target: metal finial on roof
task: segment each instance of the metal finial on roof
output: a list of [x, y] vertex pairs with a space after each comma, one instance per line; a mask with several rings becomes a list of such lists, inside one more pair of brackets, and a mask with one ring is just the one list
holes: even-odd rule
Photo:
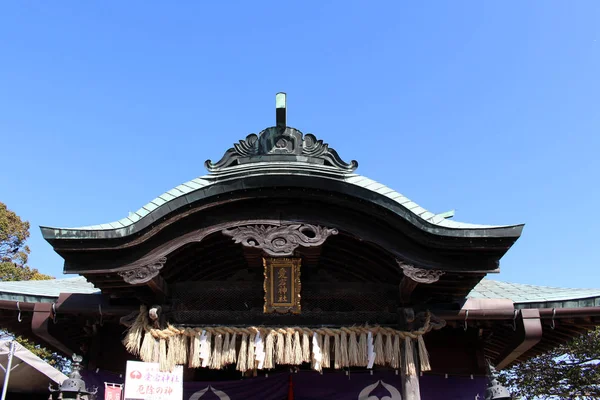
[[276, 93], [276, 126], [279, 128], [284, 128], [287, 126], [286, 117], [286, 93], [282, 92]]
[[287, 126], [286, 115], [286, 93], [280, 91], [276, 96], [276, 126], [266, 128], [257, 135], [251, 134], [228, 149], [220, 160], [214, 163], [208, 159], [205, 163], [206, 168], [212, 173], [219, 173], [229, 167], [234, 167], [256, 163], [260, 163], [260, 167], [265, 168], [272, 166], [280, 170], [285, 168], [285, 162], [297, 169], [305, 166], [312, 171], [323, 169], [329, 173], [348, 174], [353, 172], [358, 167], [358, 163], [354, 160], [349, 163], [344, 162], [333, 148], [311, 134], [304, 134], [297, 129]]

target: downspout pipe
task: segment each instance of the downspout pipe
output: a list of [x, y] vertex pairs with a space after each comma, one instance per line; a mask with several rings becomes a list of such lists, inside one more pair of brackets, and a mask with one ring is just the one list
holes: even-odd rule
[[542, 338], [543, 330], [539, 312], [537, 309], [524, 309], [519, 312], [517, 317], [514, 322], [514, 333], [502, 353], [497, 357], [495, 365], [497, 369], [502, 369], [510, 365], [522, 355], [539, 343]]

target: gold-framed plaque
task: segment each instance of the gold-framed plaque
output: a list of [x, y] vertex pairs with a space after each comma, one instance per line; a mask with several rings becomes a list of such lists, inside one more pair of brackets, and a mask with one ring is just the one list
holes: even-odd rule
[[299, 314], [301, 311], [301, 286], [300, 273], [301, 259], [297, 258], [263, 258], [264, 268], [264, 288], [265, 294], [264, 313], [288, 313]]

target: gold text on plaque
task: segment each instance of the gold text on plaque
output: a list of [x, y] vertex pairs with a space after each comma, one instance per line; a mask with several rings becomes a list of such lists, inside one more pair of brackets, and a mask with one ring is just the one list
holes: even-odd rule
[[264, 273], [265, 279], [264, 284], [265, 296], [264, 313], [278, 312], [283, 313], [289, 312], [294, 313], [299, 313], [301, 309], [300, 302], [300, 292], [301, 288], [300, 273], [301, 260], [298, 258], [264, 258]]

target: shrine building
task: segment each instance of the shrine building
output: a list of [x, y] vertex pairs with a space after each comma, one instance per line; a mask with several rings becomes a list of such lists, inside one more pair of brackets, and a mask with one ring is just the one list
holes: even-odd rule
[[64, 273], [79, 276], [51, 281], [0, 283], [0, 320], [3, 327], [67, 356], [77, 353], [83, 356], [83, 378], [89, 386], [108, 381], [123, 383], [128, 359], [152, 363], [162, 372], [183, 366], [183, 400], [204, 398], [237, 399], [367, 399], [387, 397], [394, 400], [484, 398], [490, 366], [498, 371], [540, 354], [600, 325], [600, 291], [547, 288], [489, 280], [485, 276], [499, 273], [501, 259], [522, 234], [523, 225], [483, 225], [454, 221], [452, 213], [432, 213], [393, 189], [357, 173], [358, 161], [349, 161], [318, 137], [286, 125], [286, 95], [279, 93], [276, 102], [276, 124], [233, 144], [218, 161], [206, 161], [207, 174], [177, 186], [116, 222], [76, 228], [41, 227], [44, 238], [64, 260]]

